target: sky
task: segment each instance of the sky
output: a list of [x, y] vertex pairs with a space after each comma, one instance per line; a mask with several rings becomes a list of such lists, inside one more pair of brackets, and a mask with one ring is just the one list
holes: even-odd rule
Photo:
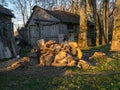
[[[15, 18], [12, 18], [12, 22], [14, 23], [14, 31], [16, 31], [18, 27], [22, 27], [22, 24], [23, 26], [21, 19], [22, 21], [22, 18], [20, 14], [19, 15], [17, 10], [16, 12], [16, 7], [14, 3], [13, 5], [13, 1], [15, 0], [4, 0], [8, 3], [7, 4], [6, 6], [3, 6], [11, 10], [12, 13], [14, 14]], [[0, 0], [0, 5], [1, 4], [4, 4], [2, 3], [1, 2], [2, 0]]]
[[[15, 16], [16, 17], [12, 19], [14, 24], [16, 24], [17, 26], [17, 24], [21, 25], [22, 23], [20, 19], [21, 14], [20, 16], [16, 11], [16, 6], [12, 3], [10, 2], [13, 0], [6, 0], [8, 4], [8, 7], [11, 11], [12, 9], [12, 12]], [[21, 16], [21, 18], [22, 18], [22, 17]]]

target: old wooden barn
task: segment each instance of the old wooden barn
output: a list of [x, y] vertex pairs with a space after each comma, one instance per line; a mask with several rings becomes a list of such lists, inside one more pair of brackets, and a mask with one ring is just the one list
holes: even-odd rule
[[9, 9], [5, 8], [1, 5], [0, 6], [0, 59], [7, 58], [11, 58], [12, 56], [16, 56], [17, 54], [15, 40], [13, 34], [13, 26], [12, 19], [14, 16], [13, 12], [12, 14], [11, 11]]
[[69, 39], [70, 35], [71, 36], [75, 37], [76, 40], [76, 34], [78, 33], [79, 27], [79, 16], [77, 15], [72, 14], [64, 11], [60, 11], [58, 10], [54, 11], [46, 10], [40, 7], [36, 6], [34, 6], [32, 15], [30, 17], [26, 25], [26, 29], [28, 30], [21, 30], [20, 32], [22, 36], [26, 38], [26, 40], [29, 44], [34, 45], [36, 44], [36, 40], [40, 39], [44, 39], [45, 41], [52, 40], [57, 41], [55, 42], [60, 42], [64, 39]]
[[[36, 45], [36, 41], [40, 39], [44, 39], [45, 41], [52, 40], [56, 41], [57, 42], [62, 42], [64, 40], [72, 40], [77, 41], [77, 38], [79, 30], [79, 19], [80, 19], [79, 15], [73, 14], [68, 12], [57, 10], [52, 11], [50, 10], [46, 10], [38, 6], [34, 6], [33, 8], [33, 12], [30, 17], [26, 24], [25, 28], [22, 28], [19, 32], [26, 42], [33, 46]], [[91, 39], [91, 37], [89, 37], [93, 35], [89, 35], [90, 34], [92, 34], [91, 30], [89, 30], [92, 29], [92, 25], [88, 20], [88, 27], [89, 27], [91, 28], [87, 31], [89, 32], [88, 36], [89, 39]]]

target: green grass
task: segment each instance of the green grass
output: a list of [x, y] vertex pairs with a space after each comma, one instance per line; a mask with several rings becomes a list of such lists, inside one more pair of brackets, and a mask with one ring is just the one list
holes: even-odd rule
[[[119, 90], [120, 88], [120, 61], [116, 60], [114, 61], [109, 62], [107, 66], [106, 65], [96, 66], [96, 68], [92, 69], [82, 70], [78, 68], [74, 67], [58, 68], [58, 70], [52, 71], [51, 70], [51, 69], [56, 69], [51, 67], [46, 68], [41, 71], [39, 70], [41, 67], [33, 69], [31, 67], [28, 71], [28, 69], [19, 69], [7, 72], [1, 72], [0, 75], [0, 90]], [[57, 72], [61, 72], [60, 75], [56, 75]], [[54, 76], [49, 75], [49, 73], [55, 74]], [[111, 65], [112, 68], [107, 68]], [[41, 73], [44, 72], [46, 73]], [[67, 75], [66, 73], [67, 71]]]
[[110, 44], [107, 45], [105, 45], [97, 47], [98, 46], [92, 47], [87, 48], [89, 49], [83, 50], [81, 51], [88, 53], [101, 52], [108, 53], [110, 50]]
[[[83, 70], [76, 67], [55, 68], [53, 67], [34, 67], [26, 69], [17, 69], [12, 71], [4, 72], [0, 72], [0, 90], [120, 90], [120, 53], [116, 52], [112, 53], [110, 51], [110, 45], [104, 45], [106, 46], [94, 47], [90, 48], [87, 50], [83, 50], [83, 53], [89, 53], [93, 54], [94, 52], [98, 51], [106, 53], [106, 57], [98, 59], [96, 59], [97, 64], [95, 65], [97, 66], [91, 66], [91, 68], [87, 69], [83, 69]], [[25, 52], [23, 49], [21, 52], [23, 56], [29, 54], [27, 53], [31, 50], [25, 48]]]
[[0, 73], [0, 90], [119, 90], [120, 88], [120, 74], [105, 74], [107, 73], [101, 74], [88, 74], [68, 76], [52, 77], [46, 76], [48, 77], [41, 77], [37, 76], [36, 78], [35, 74], [29, 75], [30, 74], [24, 75], [18, 75], [14, 72], [10, 73], [6, 72], [7, 73]]

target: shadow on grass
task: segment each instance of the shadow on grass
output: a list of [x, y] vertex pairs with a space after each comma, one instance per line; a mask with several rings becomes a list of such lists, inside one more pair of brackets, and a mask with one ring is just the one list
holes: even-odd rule
[[107, 45], [105, 45], [97, 47], [98, 46], [88, 48], [87, 50], [83, 50], [82, 49], [83, 53], [88, 53], [101, 52], [108, 53], [110, 50], [110, 46], [112, 45], [109, 44]]
[[[6, 72], [0, 73], [0, 90], [98, 90], [119, 90], [120, 88], [120, 82], [119, 84], [120, 79], [120, 75], [119, 73], [113, 74], [109, 74], [105, 73], [101, 74], [89, 74], [91, 73], [84, 74], [84, 73], [82, 74], [72, 75], [72, 70], [75, 70], [75, 68], [73, 68], [70, 70], [67, 68], [57, 68], [57, 69], [53, 67], [38, 67], [36, 68], [32, 68], [24, 70], [21, 69], [8, 72]], [[62, 75], [66, 72], [68, 72], [69, 75], [66, 76]], [[80, 72], [79, 69], [78, 71]], [[54, 76], [51, 76], [52, 75]]]
[[32, 48], [28, 47], [30, 48], [22, 48], [19, 52], [20, 57], [28, 56]]

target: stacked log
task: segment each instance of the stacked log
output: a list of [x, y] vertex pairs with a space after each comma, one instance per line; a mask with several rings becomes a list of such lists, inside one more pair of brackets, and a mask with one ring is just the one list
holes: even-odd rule
[[57, 67], [64, 66], [77, 66], [78, 62], [80, 62], [80, 61], [82, 57], [82, 53], [76, 42], [70, 42], [66, 41], [59, 44], [58, 44], [51, 40], [47, 42], [46, 42], [42, 39], [43, 40], [39, 40], [37, 41], [37, 45], [39, 48], [40, 52], [40, 56], [39, 60], [40, 66], [53, 66]]

